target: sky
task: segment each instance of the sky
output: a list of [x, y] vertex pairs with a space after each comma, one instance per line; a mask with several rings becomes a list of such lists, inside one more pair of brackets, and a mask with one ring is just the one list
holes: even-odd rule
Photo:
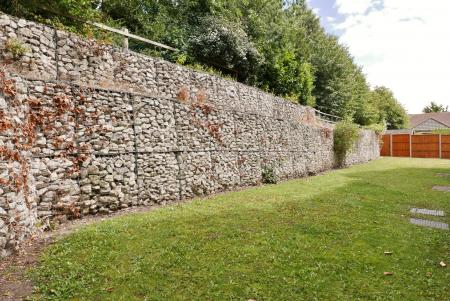
[[406, 108], [409, 114], [421, 113], [422, 109], [432, 101], [450, 106], [450, 0], [307, 0], [308, 4], [320, 18], [322, 24], [329, 33], [338, 36], [342, 44], [346, 45], [358, 65], [362, 66], [369, 83], [373, 87], [382, 85], [391, 89], [396, 97]]

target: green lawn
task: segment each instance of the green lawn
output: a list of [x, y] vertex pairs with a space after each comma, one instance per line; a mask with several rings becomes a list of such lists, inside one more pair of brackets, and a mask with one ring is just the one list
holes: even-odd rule
[[[128, 215], [87, 227], [50, 247], [42, 257], [41, 265], [31, 273], [37, 286], [36, 300], [249, 300], [450, 300], [450, 269], [438, 266], [441, 260], [450, 265], [450, 231], [411, 226], [409, 208], [414, 207], [446, 210], [447, 216], [436, 220], [450, 223], [450, 193], [431, 191], [432, 185], [450, 185], [450, 179], [434, 176], [438, 172], [450, 172], [450, 161], [442, 160], [384, 158], [377, 161], [324, 175], [236, 192], [156, 210], [152, 212]], [[386, 256], [383, 251], [392, 251], [394, 255]], [[393, 276], [384, 276], [383, 272], [392, 272]]]

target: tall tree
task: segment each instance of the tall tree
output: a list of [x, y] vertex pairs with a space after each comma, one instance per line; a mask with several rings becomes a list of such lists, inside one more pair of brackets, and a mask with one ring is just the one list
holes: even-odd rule
[[370, 99], [371, 105], [375, 106], [378, 110], [378, 123], [386, 123], [387, 129], [403, 129], [408, 127], [409, 121], [408, 115], [403, 107], [394, 96], [391, 90], [385, 87], [376, 87], [370, 94]]
[[[365, 76], [360, 67], [356, 65], [347, 48], [340, 44], [337, 38], [326, 33], [318, 18], [307, 5], [305, 0], [126, 0], [2, 0], [0, 4], [0, 10], [26, 18], [45, 21], [57, 26], [62, 25], [81, 34], [91, 31], [80, 20], [95, 20], [118, 26], [125, 26], [133, 33], [176, 47], [181, 51], [174, 53], [131, 40], [130, 49], [184, 64], [199, 66], [211, 66], [223, 73], [233, 75], [240, 81], [306, 105], [314, 106], [324, 112], [352, 119], [363, 126], [389, 119], [393, 127], [401, 126], [406, 113], [399, 103], [386, 93], [370, 92]], [[382, 106], [380, 99], [385, 97], [390, 105]]]
[[423, 110], [424, 113], [443, 112], [448, 112], [448, 106], [440, 105], [432, 101], [430, 104], [431, 105], [426, 106]]

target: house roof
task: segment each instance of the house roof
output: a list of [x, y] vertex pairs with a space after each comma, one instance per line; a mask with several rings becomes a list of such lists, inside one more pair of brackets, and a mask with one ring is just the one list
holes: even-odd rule
[[450, 127], [450, 112], [443, 112], [439, 113], [433, 113], [415, 114], [411, 114], [409, 115], [410, 121], [410, 128], [414, 128], [421, 124], [430, 119], [434, 119], [434, 120], [447, 126], [448, 127]]

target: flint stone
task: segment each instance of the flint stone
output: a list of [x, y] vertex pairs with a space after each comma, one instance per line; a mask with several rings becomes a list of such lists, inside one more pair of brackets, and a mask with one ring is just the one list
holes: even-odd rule
[[81, 187], [81, 192], [83, 193], [90, 194], [92, 191], [92, 186], [90, 185], [85, 185]]
[[43, 93], [45, 88], [43, 87], [45, 86], [35, 86], [35, 88], [34, 88], [36, 92]]
[[0, 109], [3, 110], [7, 109], [8, 106], [5, 99], [4, 98], [0, 96]]
[[[0, 237], [0, 249], [4, 248], [7, 242], [7, 239], [4, 237]], [[3, 257], [3, 254], [2, 255]]]

